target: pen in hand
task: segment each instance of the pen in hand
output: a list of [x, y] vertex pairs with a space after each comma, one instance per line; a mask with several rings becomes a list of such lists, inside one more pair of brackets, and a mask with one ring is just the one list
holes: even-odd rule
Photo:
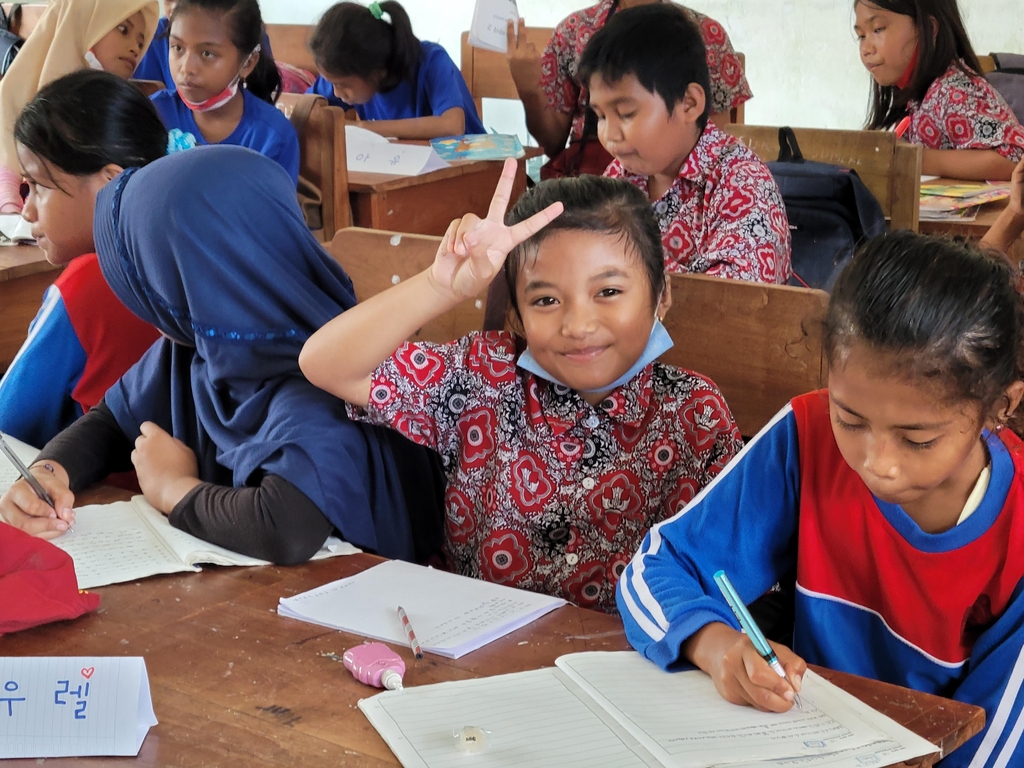
[[[737, 619], [754, 646], [757, 652], [781, 678], [788, 680], [786, 673], [775, 652], [756, 623], [723, 570], [714, 573], [714, 579]], [[801, 710], [802, 706], [799, 695], [795, 693], [794, 702]]]
[[[0, 450], [14, 466], [24, 480], [28, 483], [39, 499], [40, 499], [56, 511], [56, 506], [54, 500], [34, 475], [30, 471], [0, 434]], [[69, 530], [72, 530], [69, 524]]]

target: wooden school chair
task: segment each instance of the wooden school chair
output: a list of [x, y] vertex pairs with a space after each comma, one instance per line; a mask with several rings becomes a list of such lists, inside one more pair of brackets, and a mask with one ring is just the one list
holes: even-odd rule
[[758, 433], [782, 407], [795, 396], [827, 386], [827, 368], [822, 345], [822, 322], [829, 295], [822, 290], [731, 280], [702, 275], [671, 275], [672, 306], [663, 321], [676, 345], [661, 357], [661, 362], [697, 372], [711, 379], [723, 393], [742, 435], [749, 437]]
[[318, 71], [313, 56], [308, 47], [308, 42], [314, 27], [307, 25], [281, 24], [265, 24], [266, 31], [269, 38], [275, 61], [285, 63], [308, 71], [316, 75]]
[[[815, 129], [795, 128], [794, 132], [804, 157], [808, 160], [830, 163], [853, 169], [878, 200], [892, 229], [919, 230], [919, 204], [922, 148], [898, 140], [893, 132]], [[779, 153], [778, 128], [765, 126], [729, 125], [722, 129], [737, 137], [766, 162], [777, 160]]]
[[[434, 236], [404, 234], [354, 227], [337, 231], [328, 249], [331, 254], [352, 278], [358, 300], [362, 301], [395, 285], [425, 270], [433, 263], [441, 238]], [[448, 342], [482, 329], [484, 317], [483, 297], [466, 301], [447, 313], [427, 323], [410, 337], [408, 341]]]
[[996, 63], [995, 59], [992, 55], [980, 56], [979, 54], [978, 59], [981, 66], [981, 74], [986, 75], [996, 70]]
[[300, 144], [299, 199], [308, 224], [323, 242], [330, 242], [337, 230], [352, 225], [352, 214], [348, 188], [348, 174], [346, 153], [344, 112], [339, 108], [329, 106], [325, 98], [311, 94], [281, 94], [276, 105], [290, 120], [298, 135]]

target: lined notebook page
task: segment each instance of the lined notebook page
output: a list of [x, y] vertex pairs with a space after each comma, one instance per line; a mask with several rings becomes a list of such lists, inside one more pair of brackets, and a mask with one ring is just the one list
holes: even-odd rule
[[[34, 461], [40, 450], [4, 433], [3, 437], [8, 444], [25, 465], [30, 466]], [[21, 477], [17, 470], [4, 454], [0, 453], [0, 496]]]
[[861, 759], [891, 749], [893, 733], [902, 732], [912, 746], [907, 757], [923, 755], [935, 750], [930, 745], [810, 671], [805, 677], [801, 697], [803, 709], [781, 714], [759, 712], [753, 708], [728, 704], [717, 692], [709, 676], [699, 671], [668, 674], [633, 652], [599, 653], [578, 653], [562, 657], [555, 663], [601, 705], [616, 714], [616, 719], [664, 764], [692, 768], [723, 763], [759, 765], [768, 760], [796, 759], [803, 768], [874, 764]]
[[[471, 765], [475, 768], [494, 768], [519, 764], [533, 768], [591, 768], [599, 765], [629, 768], [659, 765], [601, 712], [559, 671], [549, 668], [518, 674], [438, 684], [385, 693], [360, 701], [358, 705], [406, 768], [445, 768]], [[466, 726], [476, 726], [487, 731], [488, 744], [485, 752], [469, 754], [458, 751], [452, 733]]]
[[74, 529], [53, 540], [53, 544], [64, 550], [72, 557], [80, 590], [143, 578], [153, 575], [200, 570], [184, 563], [167, 543], [156, 535], [144, 519], [134, 502], [124, 501], [109, 504], [85, 506], [75, 509], [76, 519]]

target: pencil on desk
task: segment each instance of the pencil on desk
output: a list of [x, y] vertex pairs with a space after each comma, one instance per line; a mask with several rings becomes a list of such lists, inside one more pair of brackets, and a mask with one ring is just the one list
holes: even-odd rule
[[423, 654], [421, 647], [409, 620], [408, 616], [402, 607], [398, 606], [397, 611], [403, 627], [405, 631], [412, 651], [416, 659], [423, 659]]

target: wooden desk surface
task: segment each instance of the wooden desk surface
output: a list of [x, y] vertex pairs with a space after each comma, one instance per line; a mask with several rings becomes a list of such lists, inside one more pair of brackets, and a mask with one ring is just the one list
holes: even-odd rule
[[[203, 573], [157, 577], [96, 590], [103, 598], [98, 611], [86, 617], [0, 637], [0, 655], [140, 655], [145, 657], [158, 724], [148, 733], [137, 762], [141, 765], [295, 766], [394, 766], [398, 762], [355, 704], [376, 691], [356, 682], [342, 665], [320, 654], [341, 654], [364, 639], [276, 615], [277, 600], [352, 574], [379, 562], [374, 556], [356, 555], [288, 568], [209, 568]], [[406, 646], [395, 648], [407, 660], [406, 686], [412, 686], [551, 666], [558, 656], [572, 652], [628, 649], [620, 619], [567, 605], [457, 661], [430, 655], [416, 662]], [[839, 673], [819, 670], [835, 683], [950, 752], [982, 729], [985, 713], [979, 708]], [[85, 504], [125, 497], [122, 491], [109, 489], [80, 500]], [[119, 765], [127, 759], [90, 759], [89, 765]], [[72, 766], [72, 759], [53, 759], [47, 765]], [[13, 766], [35, 764], [27, 761], [6, 761]]]
[[51, 264], [46, 260], [44, 252], [35, 245], [0, 246], [0, 282], [4, 282], [41, 272], [56, 271], [61, 268]]

